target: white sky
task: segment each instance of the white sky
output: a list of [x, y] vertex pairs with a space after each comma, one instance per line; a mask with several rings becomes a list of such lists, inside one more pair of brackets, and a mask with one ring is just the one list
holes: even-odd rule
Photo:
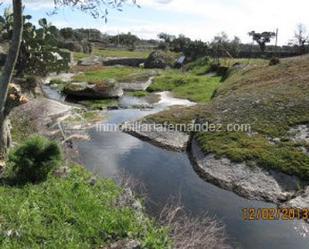
[[[109, 22], [106, 26], [99, 22], [90, 21], [86, 22], [80, 22], [80, 15], [73, 11], [69, 19], [67, 13], [65, 18], [61, 15], [52, 18], [52, 22], [62, 26], [71, 26], [75, 27], [79, 26], [97, 28], [104, 32], [114, 33], [121, 32], [132, 32], [144, 38], [156, 38], [157, 33], [166, 32], [176, 34], [182, 33], [195, 39], [211, 40], [213, 36], [224, 30], [231, 38], [236, 35], [240, 37], [243, 42], [249, 42], [248, 32], [252, 30], [259, 31], [274, 31], [279, 27], [279, 44], [287, 44], [292, 37], [297, 24], [302, 23], [309, 28], [309, 0], [296, 0], [292, 1], [288, 0], [137, 0], [138, 4], [142, 7], [139, 11], [125, 8], [123, 13], [112, 14]], [[52, 6], [53, 0], [26, 0], [26, 6], [29, 11], [37, 12]]]

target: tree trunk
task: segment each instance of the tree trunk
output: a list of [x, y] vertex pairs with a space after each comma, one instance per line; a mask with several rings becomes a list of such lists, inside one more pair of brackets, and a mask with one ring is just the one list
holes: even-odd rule
[[11, 145], [11, 140], [12, 142], [10, 131], [10, 124], [8, 118], [7, 119], [4, 115], [3, 117], [0, 117], [0, 159], [3, 159], [7, 152], [7, 150]]
[[1, 153], [5, 152], [10, 144], [10, 130], [9, 130], [7, 117], [8, 113], [6, 112], [5, 107], [8, 91], [9, 84], [11, 81], [14, 70], [19, 53], [22, 36], [23, 28], [22, 4], [22, 0], [12, 0], [13, 8], [13, 15], [14, 19], [12, 40], [4, 67], [3, 72], [0, 78], [0, 157]]

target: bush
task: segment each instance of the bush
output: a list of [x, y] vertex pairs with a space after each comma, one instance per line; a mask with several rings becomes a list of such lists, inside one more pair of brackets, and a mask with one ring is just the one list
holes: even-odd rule
[[280, 59], [277, 57], [272, 57], [269, 63], [270, 66], [274, 66], [275, 65], [280, 64]]
[[49, 141], [47, 138], [39, 136], [34, 136], [25, 141], [25, 143], [18, 147], [14, 150], [10, 152], [9, 156], [10, 174], [18, 184], [22, 184], [30, 182], [35, 183], [41, 182], [45, 180], [50, 172], [57, 167], [58, 167], [62, 160], [62, 153], [60, 147], [54, 142]]

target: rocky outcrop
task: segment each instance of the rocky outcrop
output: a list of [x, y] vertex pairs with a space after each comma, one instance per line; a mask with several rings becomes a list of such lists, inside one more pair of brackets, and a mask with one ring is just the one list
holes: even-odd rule
[[[309, 124], [305, 125], [299, 125], [290, 129], [288, 133], [290, 137], [290, 140], [297, 143], [305, 144], [309, 145]], [[309, 156], [309, 147], [301, 146], [302, 151]]]
[[150, 77], [147, 81], [138, 82], [122, 83], [118, 83], [119, 87], [126, 91], [144, 91], [153, 83], [154, 77]]
[[174, 57], [167, 53], [159, 50], [152, 52], [146, 60], [144, 64], [145, 68], [158, 68], [163, 69], [170, 66], [170, 67], [174, 66], [174, 65], [176, 61]]
[[103, 58], [98, 56], [92, 56], [85, 58], [81, 59], [78, 63], [78, 65], [83, 66], [87, 66], [102, 65], [103, 61]]
[[309, 207], [309, 187], [307, 187], [301, 194], [294, 198], [293, 198], [290, 200], [281, 205], [282, 207], [291, 208], [308, 209]]
[[95, 99], [114, 98], [118, 98], [122, 96], [123, 94], [123, 90], [114, 82], [107, 82], [99, 84], [93, 84], [85, 82], [74, 82], [67, 84], [64, 88], [63, 92], [68, 95], [71, 96], [81, 98]]
[[244, 163], [234, 163], [226, 158], [217, 158], [212, 154], [206, 155], [203, 153], [195, 140], [193, 140], [191, 146], [191, 158], [195, 169], [202, 178], [224, 189], [233, 191], [241, 196], [251, 199], [268, 201], [276, 203], [281, 203], [290, 199], [295, 196], [301, 184], [301, 180], [294, 176], [290, 176], [279, 172], [271, 171], [273, 170], [268, 171], [256, 166], [248, 166]]
[[184, 133], [172, 130], [168, 130], [168, 129], [156, 124], [152, 123], [126, 122], [121, 127], [122, 131], [132, 135], [157, 146], [167, 149], [178, 151], [185, 151], [189, 140], [189, 135]]
[[121, 65], [125, 66], [138, 67], [145, 62], [145, 59], [143, 58], [104, 58], [103, 61], [103, 65], [106, 66], [110, 66]]
[[115, 242], [108, 246], [101, 249], [141, 249], [141, 243], [135, 240], [130, 240], [126, 239], [128, 240], [123, 240]]

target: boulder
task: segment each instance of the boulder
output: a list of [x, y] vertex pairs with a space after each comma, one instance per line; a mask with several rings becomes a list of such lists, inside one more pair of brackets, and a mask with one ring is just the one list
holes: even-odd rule
[[103, 249], [140, 249], [142, 248], [140, 243], [138, 241], [134, 240], [130, 240], [126, 239], [128, 240], [123, 240], [113, 243], [109, 246], [108, 246]]
[[138, 67], [145, 62], [145, 59], [141, 58], [105, 58], [103, 61], [103, 65], [106, 66], [110, 66], [121, 65], [125, 66]]
[[96, 99], [113, 98], [118, 98], [122, 96], [123, 95], [123, 91], [115, 82], [109, 81], [111, 82], [106, 82], [98, 84], [94, 84], [85, 82], [73, 82], [66, 85], [64, 89], [64, 93], [70, 96], [82, 98]]
[[82, 66], [86, 66], [101, 65], [103, 64], [103, 58], [98, 56], [92, 56], [85, 58], [81, 59], [78, 63], [78, 65]]
[[[193, 139], [191, 145], [190, 158], [193, 164], [195, 171], [205, 180], [216, 185], [221, 188], [232, 191], [243, 197], [254, 200], [259, 200], [271, 202], [278, 204], [289, 200], [296, 195], [300, 187], [305, 184], [298, 178], [299, 177], [287, 175], [283, 173], [272, 170], [266, 170], [253, 164], [249, 166], [247, 163], [235, 163], [226, 158], [219, 158], [212, 154], [204, 154], [196, 140]], [[301, 203], [305, 201], [301, 200], [296, 200], [295, 203]], [[305, 196], [304, 198], [309, 198]]]
[[159, 68], [163, 69], [169, 66], [174, 66], [175, 62], [175, 58], [166, 52], [159, 50], [156, 51], [152, 52], [146, 60], [144, 64], [144, 67], [147, 68]]

